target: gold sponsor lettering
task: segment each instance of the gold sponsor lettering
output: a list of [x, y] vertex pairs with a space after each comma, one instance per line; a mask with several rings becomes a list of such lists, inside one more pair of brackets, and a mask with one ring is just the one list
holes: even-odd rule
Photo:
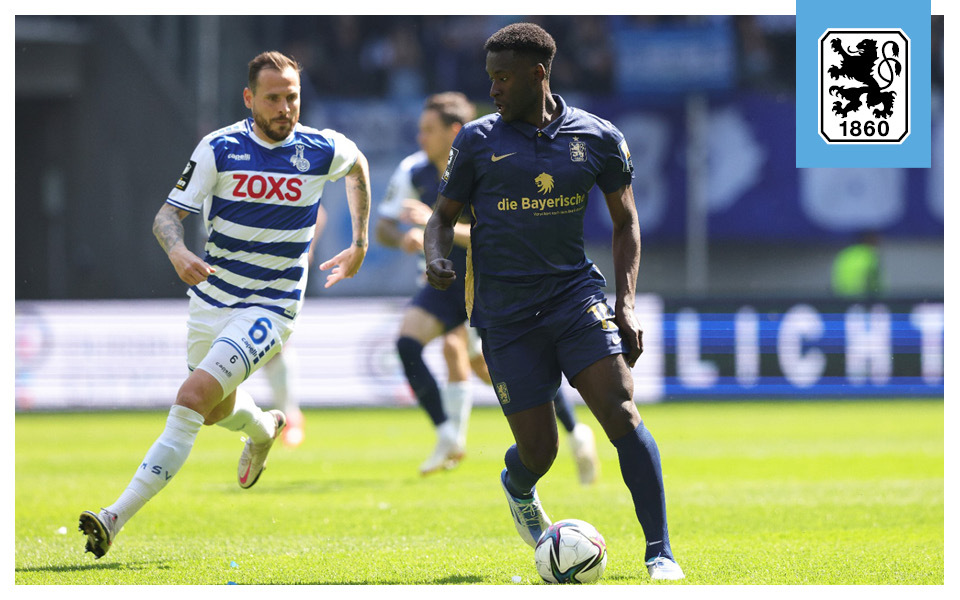
[[577, 209], [582, 207], [586, 202], [587, 198], [587, 194], [577, 194], [573, 196], [563, 196], [551, 198], [536, 198], [522, 197], [519, 202], [505, 198], [500, 201], [497, 206], [499, 210], [503, 211], [514, 210], [531, 210], [537, 212], [543, 212], [550, 209], [571, 208]]

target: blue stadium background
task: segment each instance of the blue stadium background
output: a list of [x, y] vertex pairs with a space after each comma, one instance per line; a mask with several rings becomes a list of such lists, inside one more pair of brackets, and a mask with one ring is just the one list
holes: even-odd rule
[[[152, 219], [201, 135], [248, 115], [241, 98], [248, 59], [264, 49], [277, 49], [295, 56], [303, 66], [303, 123], [337, 129], [355, 141], [371, 162], [375, 214], [390, 174], [402, 157], [415, 150], [416, 122], [424, 95], [449, 89], [465, 92], [483, 113], [491, 111], [482, 45], [488, 35], [509, 21], [532, 20], [547, 28], [558, 42], [551, 87], [569, 102], [612, 120], [626, 135], [636, 168], [635, 191], [644, 244], [638, 291], [662, 299], [665, 397], [738, 396], [750, 386], [725, 387], [737, 369], [726, 358], [737, 353], [733, 316], [740, 308], [762, 306], [761, 340], [796, 306], [813, 306], [823, 333], [803, 338], [801, 355], [823, 354], [821, 378], [812, 389], [798, 389], [772, 361], [777, 342], [760, 342], [761, 388], [767, 393], [942, 395], [942, 330], [911, 328], [911, 316], [943, 304], [944, 286], [943, 19], [933, 16], [932, 168], [928, 169], [795, 169], [794, 16], [575, 16], [148, 16], [16, 16], [16, 283], [19, 378], [20, 316], [51, 301], [182, 299], [184, 290], [150, 232]], [[830, 292], [830, 267], [837, 252], [866, 230], [879, 233], [885, 284], [882, 294], [863, 305], [890, 313], [892, 379], [867, 388], [844, 379], [849, 348], [842, 318], [855, 303], [837, 303]], [[359, 277], [327, 291], [314, 276], [309, 297], [381, 297], [392, 303], [416, 290], [417, 259], [373, 244]], [[341, 184], [328, 186], [323, 200], [331, 219], [317, 249], [327, 257], [348, 244], [348, 216]], [[585, 222], [590, 257], [609, 273], [609, 219], [602, 202], [591, 202]], [[680, 358], [676, 321], [688, 309], [699, 314], [700, 356]], [[715, 366], [717, 380], [701, 388], [682, 382], [683, 360]], [[199, 249], [203, 233], [198, 219], [187, 221], [191, 247]], [[938, 360], [921, 350], [940, 341], [940, 377], [929, 364]]]

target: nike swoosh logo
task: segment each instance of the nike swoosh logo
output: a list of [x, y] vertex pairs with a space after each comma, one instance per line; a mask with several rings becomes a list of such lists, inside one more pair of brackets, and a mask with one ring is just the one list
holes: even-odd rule
[[251, 463], [250, 465], [249, 463], [246, 471], [242, 477], [240, 478], [240, 482], [241, 484], [245, 484], [247, 480], [250, 470]]
[[491, 160], [492, 162], [496, 162], [503, 159], [511, 156], [517, 153], [518, 152], [514, 152], [512, 153], [507, 154], [499, 156], [498, 156], [494, 154], [491, 155]]

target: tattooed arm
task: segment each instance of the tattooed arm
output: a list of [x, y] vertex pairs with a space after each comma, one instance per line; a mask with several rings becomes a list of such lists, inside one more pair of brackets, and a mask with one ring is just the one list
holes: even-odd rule
[[179, 277], [189, 285], [196, 285], [216, 271], [187, 248], [184, 243], [184, 228], [181, 220], [191, 213], [176, 208], [165, 202], [154, 219], [153, 232], [161, 246], [167, 254]]
[[324, 288], [329, 288], [340, 280], [353, 277], [360, 269], [368, 247], [368, 231], [371, 196], [369, 182], [369, 170], [366, 158], [360, 153], [356, 162], [351, 170], [345, 177], [347, 199], [351, 215], [353, 238], [353, 242], [351, 246], [320, 265], [321, 270], [333, 269], [327, 276]]

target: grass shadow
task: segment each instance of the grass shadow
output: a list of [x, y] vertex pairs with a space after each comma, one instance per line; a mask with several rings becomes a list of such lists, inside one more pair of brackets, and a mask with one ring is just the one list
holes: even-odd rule
[[[480, 584], [484, 583], [484, 578], [476, 575], [451, 575], [428, 581], [390, 581], [376, 580], [378, 581], [364, 580], [324, 581], [324, 582], [319, 581], [303, 582], [295, 585], [341, 585], [360, 586], [407, 585], [443, 585], [466, 584]], [[258, 582], [257, 585], [262, 585], [262, 582]], [[295, 584], [281, 584], [284, 585], [293, 585]]]
[[68, 573], [90, 571], [121, 570], [132, 570], [137, 571], [149, 569], [158, 569], [163, 570], [172, 568], [168, 563], [159, 561], [139, 561], [135, 562], [114, 562], [65, 565], [52, 565], [32, 567], [16, 567], [14, 572], [21, 573], [40, 573], [44, 572], [53, 573]]
[[[468, 584], [485, 584], [484, 578], [476, 575], [452, 575], [428, 581], [372, 581], [366, 580], [331, 582], [317, 582], [305, 583], [305, 585], [445, 585]], [[624, 575], [605, 576], [601, 578], [601, 583], [619, 585], [637, 585], [636, 576]], [[537, 578], [525, 582], [528, 583], [550, 585]], [[651, 582], [651, 584], [677, 584], [682, 582]], [[507, 585], [503, 583], [499, 585]]]

